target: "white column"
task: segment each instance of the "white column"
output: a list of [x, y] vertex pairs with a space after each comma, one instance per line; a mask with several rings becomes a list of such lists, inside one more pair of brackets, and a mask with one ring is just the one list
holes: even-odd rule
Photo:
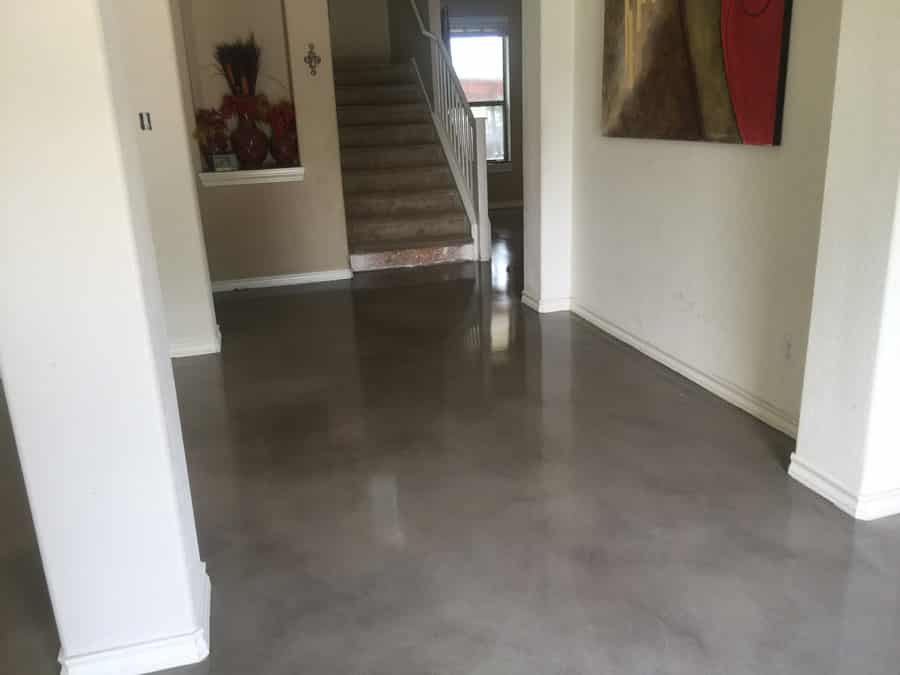
[[900, 168], [900, 74], [896, 67], [900, 54], [900, 6], [891, 0], [876, 0], [864, 3], [844, 3], [823, 217], [798, 446], [790, 468], [791, 475], [855, 517], [867, 520], [900, 513], [900, 277], [900, 247], [897, 211]]
[[573, 176], [574, 98], [575, 91], [574, 70], [574, 47], [575, 9], [574, 0], [523, 0], [524, 97], [525, 287], [523, 302], [541, 313], [570, 310], [572, 289]]
[[98, 0], [63, 3], [39, 0], [8, 4], [0, 47], [0, 70], [6, 102], [0, 114], [0, 183], [3, 187], [0, 253], [0, 366], [62, 648], [63, 672], [75, 675], [144, 673], [203, 660], [208, 652], [209, 583], [199, 553], [158, 280], [135, 139], [122, 129], [134, 121], [114, 94], [124, 86], [108, 52]]
[[[174, 30], [174, 20], [180, 21], [180, 12], [173, 15], [169, 0], [136, 1], [104, 0], [106, 34], [113, 53], [117, 54], [116, 65], [124, 68], [127, 90], [123, 100], [130, 105], [130, 124], [127, 128], [137, 139], [149, 208], [151, 228], [156, 251], [171, 355], [178, 357], [220, 352], [221, 341], [215, 315], [191, 149], [195, 145], [186, 123], [186, 105], [179, 73], [177, 42], [181, 44], [185, 38]], [[152, 130], [141, 131], [137, 119], [142, 111], [152, 115]], [[190, 121], [193, 129], [193, 108], [190, 104]]]
[[490, 261], [492, 257], [492, 226], [489, 213], [489, 195], [488, 164], [486, 142], [486, 119], [478, 118], [476, 122], [476, 158], [478, 191], [477, 216], [478, 220], [477, 227], [477, 236], [478, 260], [485, 262]]

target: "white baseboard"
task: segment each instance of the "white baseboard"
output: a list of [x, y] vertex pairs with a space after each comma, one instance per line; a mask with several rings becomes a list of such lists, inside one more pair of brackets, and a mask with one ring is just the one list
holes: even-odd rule
[[900, 514], [900, 489], [868, 495], [857, 495], [824, 472], [820, 471], [795, 453], [791, 459], [789, 474], [795, 480], [832, 503], [846, 513], [859, 521], [872, 521]]
[[204, 570], [202, 608], [204, 615], [201, 619], [203, 626], [188, 634], [81, 656], [67, 657], [61, 653], [59, 659], [62, 668], [61, 675], [143, 675], [200, 663], [208, 657], [210, 648], [209, 615], [211, 586]]
[[572, 305], [571, 298], [545, 299], [538, 299], [526, 291], [522, 296], [522, 303], [537, 312], [543, 314], [571, 311]]
[[886, 492], [869, 495], [862, 495], [857, 501], [857, 507], [856, 518], [863, 521], [872, 521], [894, 516], [900, 515], [900, 490], [892, 490]]
[[346, 280], [354, 277], [351, 269], [340, 269], [320, 272], [240, 279], [234, 280], [217, 281], [212, 284], [213, 293], [217, 293], [243, 290], [269, 288], [318, 283]]
[[192, 342], [188, 341], [178, 342], [173, 343], [170, 348], [170, 358], [181, 358], [217, 354], [221, 352], [222, 344], [222, 338], [220, 330], [217, 326], [215, 335], [212, 340]]
[[738, 385], [711, 374], [705, 373], [599, 316], [583, 305], [574, 302], [572, 310], [575, 314], [609, 334], [669, 368], [714, 394], [791, 437], [796, 439], [799, 420], [791, 414], [746, 391]]

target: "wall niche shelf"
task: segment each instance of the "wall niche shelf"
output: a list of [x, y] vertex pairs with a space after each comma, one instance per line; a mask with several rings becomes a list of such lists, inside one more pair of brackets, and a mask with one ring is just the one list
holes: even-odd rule
[[[295, 183], [303, 180], [302, 158], [300, 158], [284, 0], [175, 0], [180, 18], [185, 68], [184, 78], [195, 121], [195, 161], [202, 187], [213, 187], [278, 183]], [[254, 171], [216, 172], [208, 157], [215, 155], [237, 155], [243, 165], [265, 167]]]
[[221, 187], [270, 183], [302, 182], [305, 177], [305, 167], [290, 167], [286, 168], [276, 168], [246, 171], [206, 172], [199, 173], [201, 184], [205, 187]]

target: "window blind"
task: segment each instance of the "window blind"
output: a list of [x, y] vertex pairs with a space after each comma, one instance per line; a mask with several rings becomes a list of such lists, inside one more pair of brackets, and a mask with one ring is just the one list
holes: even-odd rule
[[451, 35], [479, 35], [508, 37], [509, 33], [509, 21], [507, 17], [450, 17], [450, 29]]

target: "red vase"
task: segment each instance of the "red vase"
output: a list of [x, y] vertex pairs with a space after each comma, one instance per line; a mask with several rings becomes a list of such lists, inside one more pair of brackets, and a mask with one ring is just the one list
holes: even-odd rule
[[290, 167], [299, 166], [298, 136], [293, 132], [274, 135], [271, 142], [271, 151], [274, 159], [279, 167]]
[[269, 151], [268, 137], [247, 117], [242, 115], [238, 128], [231, 135], [232, 146], [239, 160], [242, 170], [254, 170], [262, 168]]
[[198, 146], [205, 165], [205, 170], [210, 171], [214, 171], [214, 164], [212, 160], [212, 155], [228, 153], [230, 149], [228, 137], [225, 129], [213, 131], [198, 137]]
[[229, 142], [226, 129], [221, 130], [217, 130], [211, 137], [209, 145], [210, 154], [226, 154], [229, 150]]

